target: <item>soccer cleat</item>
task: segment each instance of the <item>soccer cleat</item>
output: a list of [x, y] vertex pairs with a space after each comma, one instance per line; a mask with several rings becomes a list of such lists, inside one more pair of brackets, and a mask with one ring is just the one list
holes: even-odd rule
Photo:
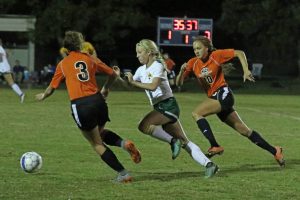
[[122, 175], [119, 173], [116, 179], [116, 182], [123, 183], [128, 183], [132, 182], [133, 178], [127, 173], [124, 175]]
[[282, 154], [283, 150], [282, 147], [280, 147], [276, 146], [275, 149], [276, 149], [276, 153], [274, 157], [275, 159], [281, 167], [284, 167], [285, 166], [285, 162], [283, 152]]
[[173, 138], [170, 145], [171, 145], [172, 154], [172, 158], [173, 160], [177, 158], [180, 153], [182, 144], [181, 141], [181, 140]]
[[207, 178], [210, 178], [214, 176], [219, 170], [219, 167], [215, 164], [212, 162], [208, 162], [210, 163], [207, 163], [205, 171], [205, 176], [203, 177]]
[[205, 155], [209, 158], [210, 158], [216, 155], [220, 155], [224, 152], [224, 148], [222, 147], [211, 147], [208, 149], [208, 153]]
[[25, 94], [23, 92], [22, 95], [20, 97], [20, 102], [23, 103], [25, 98]]
[[124, 147], [129, 153], [133, 162], [137, 163], [141, 162], [141, 155], [139, 151], [135, 146], [133, 142], [129, 140], [126, 140], [124, 146]]

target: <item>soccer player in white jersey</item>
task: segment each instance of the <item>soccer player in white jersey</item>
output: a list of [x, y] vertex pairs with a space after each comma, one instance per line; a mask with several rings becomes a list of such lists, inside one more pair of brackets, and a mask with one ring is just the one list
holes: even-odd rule
[[[172, 139], [176, 138], [180, 140], [184, 149], [187, 151], [196, 162], [205, 167], [205, 177], [208, 178], [213, 176], [218, 170], [218, 166], [212, 162], [209, 158], [206, 157], [198, 146], [188, 139], [179, 120], [179, 116], [180, 110], [175, 98], [174, 97], [167, 78], [167, 69], [165, 64], [156, 44], [152, 40], [144, 39], [136, 44], [136, 51], [138, 60], [142, 65], [136, 71], [133, 76], [130, 72], [125, 74], [128, 84], [140, 88], [144, 89], [153, 107], [153, 110], [146, 114], [139, 124], [138, 128], [143, 133], [168, 143], [172, 144]], [[120, 76], [120, 70], [118, 67], [114, 67], [115, 72]], [[124, 80], [119, 77], [119, 80], [126, 84]], [[175, 159], [178, 154], [174, 155], [174, 152], [172, 158]]]
[[6, 81], [13, 90], [20, 98], [21, 104], [22, 102], [23, 104], [25, 95], [20, 88], [14, 81], [12, 75], [11, 69], [7, 59], [7, 55], [6, 52], [2, 46], [2, 41], [0, 37], [0, 73], [4, 75], [3, 76]]

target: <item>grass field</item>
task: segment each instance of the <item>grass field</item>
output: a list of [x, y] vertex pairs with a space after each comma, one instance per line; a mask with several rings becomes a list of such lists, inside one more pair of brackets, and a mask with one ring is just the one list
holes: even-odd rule
[[[103, 163], [77, 129], [70, 114], [69, 103], [66, 90], [57, 90], [52, 97], [43, 102], [34, 102], [34, 95], [42, 91], [37, 89], [27, 90], [27, 96], [24, 104], [20, 104], [16, 95], [9, 89], [0, 88], [0, 196], [0, 200], [23, 199], [39, 200], [46, 199], [54, 200], [67, 199], [172, 199], [268, 199], [300, 199], [299, 189], [300, 185], [300, 141], [299, 137], [300, 129], [300, 97], [296, 95], [268, 95], [240, 94], [236, 92], [236, 108], [243, 119], [249, 126], [262, 134], [271, 144], [283, 146], [287, 165], [284, 169], [280, 169], [271, 154], [257, 147], [247, 139], [240, 136], [231, 129], [220, 122], [216, 116], [207, 117], [220, 144], [225, 147], [225, 153], [213, 159], [221, 169], [217, 175], [211, 179], [204, 179], [204, 169], [193, 161], [186, 152], [182, 151], [176, 160], [171, 160], [170, 146], [138, 132], [137, 125], [142, 116], [151, 109], [143, 92], [111, 92], [108, 100], [111, 122], [106, 126], [121, 135], [134, 141], [141, 151], [143, 161], [139, 164], [134, 164], [127, 153], [120, 149], [112, 147], [118, 157], [134, 177], [134, 182], [127, 184], [117, 184], [112, 181], [117, 175]], [[181, 108], [181, 121], [190, 139], [200, 146], [204, 152], [210, 146], [199, 131], [191, 116], [191, 112], [205, 95], [185, 92], [175, 94]], [[35, 174], [27, 174], [22, 171], [19, 164], [19, 158], [25, 151], [35, 151], [41, 154], [44, 162], [41, 170]]]

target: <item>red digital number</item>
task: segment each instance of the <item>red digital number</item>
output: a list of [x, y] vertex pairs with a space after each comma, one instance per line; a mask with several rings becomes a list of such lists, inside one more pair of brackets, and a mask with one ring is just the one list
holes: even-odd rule
[[198, 30], [198, 20], [192, 20], [192, 24], [194, 29], [192, 30]]
[[207, 30], [205, 31], [204, 32], [205, 37], [209, 38], [210, 40], [211, 38], [211, 32]]
[[173, 29], [176, 30], [186, 30], [190, 31], [194, 30], [198, 30], [198, 20], [188, 20], [178, 19], [174, 19], [173, 22]]
[[192, 21], [194, 20], [187, 20], [186, 23], [186, 30], [193, 30], [193, 22]]
[[184, 20], [174, 19], [173, 22], [173, 29], [176, 30], [185, 30], [185, 27]]
[[198, 21], [196, 20], [187, 20], [186, 23], [186, 30], [190, 30], [188, 31], [193, 30], [198, 30]]
[[185, 35], [185, 41], [184, 39], [185, 44], [189, 44], [189, 35]]
[[172, 38], [172, 31], [170, 29], [168, 32], [168, 40], [171, 40]]

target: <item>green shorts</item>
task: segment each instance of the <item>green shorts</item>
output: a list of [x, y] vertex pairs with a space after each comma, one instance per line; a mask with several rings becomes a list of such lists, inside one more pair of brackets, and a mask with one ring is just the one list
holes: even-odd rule
[[177, 121], [179, 117], [180, 111], [179, 107], [175, 98], [173, 97], [169, 97], [171, 98], [166, 99], [162, 101], [161, 101], [153, 106], [155, 110], [161, 113], [170, 119], [171, 119], [171, 123], [173, 123]]

